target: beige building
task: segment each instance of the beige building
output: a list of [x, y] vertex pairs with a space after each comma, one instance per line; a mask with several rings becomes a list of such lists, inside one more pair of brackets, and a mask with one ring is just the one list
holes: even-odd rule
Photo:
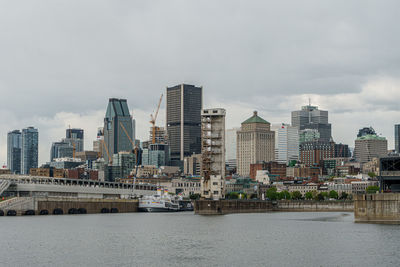
[[201, 154], [193, 154], [192, 156], [184, 158], [184, 174], [187, 175], [196, 176], [200, 176], [201, 174]]
[[386, 138], [375, 135], [364, 135], [366, 136], [358, 137], [355, 141], [355, 146], [354, 155], [356, 160], [362, 164], [366, 163], [370, 161], [375, 157], [380, 157], [388, 155], [388, 147]]
[[242, 123], [241, 128], [237, 133], [237, 173], [242, 176], [249, 177], [250, 173], [250, 164], [254, 164], [260, 162], [266, 161], [264, 162], [274, 161], [275, 155], [275, 132], [270, 130], [270, 123], [266, 121], [257, 115], [257, 111], [254, 111], [253, 116]]
[[288, 191], [291, 193], [297, 191], [299, 191], [303, 196], [304, 197], [307, 192], [317, 191], [318, 189], [318, 185], [314, 183], [310, 183], [308, 184], [295, 184], [291, 185], [288, 187]]

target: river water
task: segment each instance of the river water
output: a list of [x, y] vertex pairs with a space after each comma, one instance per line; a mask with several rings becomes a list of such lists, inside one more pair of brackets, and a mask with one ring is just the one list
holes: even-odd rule
[[0, 217], [0, 266], [400, 266], [400, 226], [390, 225], [356, 224], [352, 213], [311, 213], [278, 213], [236, 214], [220, 216], [199, 216], [187, 211], [182, 213], [138, 213], [17, 217]]

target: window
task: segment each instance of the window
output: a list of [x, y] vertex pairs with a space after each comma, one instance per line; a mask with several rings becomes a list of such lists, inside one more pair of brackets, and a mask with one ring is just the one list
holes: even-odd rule
[[213, 185], [218, 185], [218, 182], [213, 182]]

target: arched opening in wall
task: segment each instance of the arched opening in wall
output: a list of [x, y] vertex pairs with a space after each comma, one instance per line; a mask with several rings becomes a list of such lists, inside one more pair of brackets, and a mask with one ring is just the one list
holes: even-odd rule
[[39, 214], [42, 215], [48, 215], [49, 213], [49, 211], [47, 210], [41, 210]]
[[2, 210], [0, 210], [0, 216], [4, 216], [4, 211]]
[[7, 212], [7, 216], [16, 216], [17, 214], [15, 210], [8, 210]]
[[111, 213], [117, 213], [120, 211], [116, 208], [111, 208]]
[[74, 208], [72, 208], [68, 210], [68, 214], [78, 214], [78, 210]]

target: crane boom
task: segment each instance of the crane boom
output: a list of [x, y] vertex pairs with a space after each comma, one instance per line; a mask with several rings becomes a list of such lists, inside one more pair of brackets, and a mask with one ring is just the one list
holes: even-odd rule
[[152, 144], [155, 144], [156, 142], [156, 129], [157, 127], [155, 126], [157, 117], [159, 112], [159, 111], [163, 96], [163, 94], [161, 94], [157, 107], [156, 111], [153, 117], [152, 113], [151, 115], [151, 119], [150, 123], [152, 124]]
[[120, 125], [123, 130], [127, 136], [132, 145], [132, 149], [134, 149], [135, 145], [133, 141], [129, 135], [126, 129], [122, 123], [121, 121], [120, 124]]
[[107, 146], [105, 144], [104, 140], [101, 139], [101, 143], [102, 143], [104, 147], [110, 163], [112, 163], [112, 160], [109, 153]]

